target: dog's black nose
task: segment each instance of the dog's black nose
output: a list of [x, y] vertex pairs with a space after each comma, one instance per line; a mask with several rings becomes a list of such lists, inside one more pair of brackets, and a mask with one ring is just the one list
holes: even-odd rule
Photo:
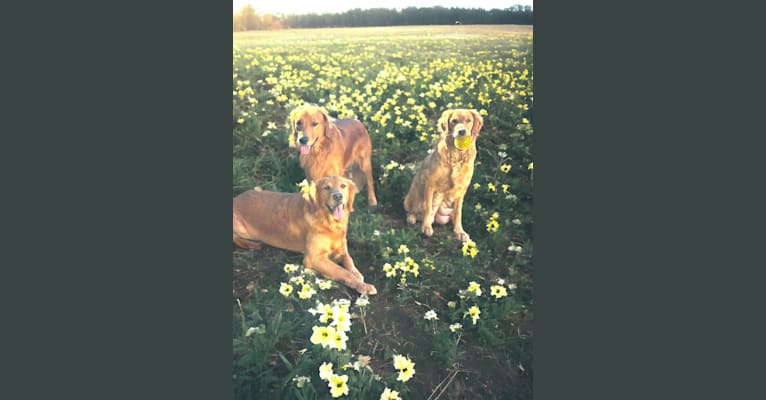
[[304, 136], [300, 138], [299, 141], [300, 144], [304, 145], [308, 143], [308, 137]]
[[464, 136], [466, 134], [466, 130], [464, 129], [462, 129], [458, 131], [458, 133], [460, 136]]
[[336, 192], [332, 194], [332, 198], [337, 202], [339, 202], [343, 200], [343, 194], [339, 192]]

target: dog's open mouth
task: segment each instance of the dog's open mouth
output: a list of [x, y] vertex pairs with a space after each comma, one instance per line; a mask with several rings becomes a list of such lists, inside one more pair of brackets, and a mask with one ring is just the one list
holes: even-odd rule
[[302, 155], [306, 155], [309, 154], [314, 144], [317, 142], [318, 138], [316, 138], [312, 144], [304, 144], [300, 145], [300, 152]]
[[339, 204], [333, 208], [328, 205], [326, 205], [327, 208], [333, 216], [336, 221], [340, 221], [343, 218], [344, 214], [344, 208], [343, 203]]

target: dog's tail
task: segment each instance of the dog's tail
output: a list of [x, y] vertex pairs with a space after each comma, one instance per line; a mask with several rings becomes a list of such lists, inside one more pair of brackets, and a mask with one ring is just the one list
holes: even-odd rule
[[349, 168], [346, 172], [346, 177], [354, 182], [357, 188], [356, 193], [358, 193], [366, 186], [366, 181], [364, 173], [358, 165], [354, 164], [353, 166]]

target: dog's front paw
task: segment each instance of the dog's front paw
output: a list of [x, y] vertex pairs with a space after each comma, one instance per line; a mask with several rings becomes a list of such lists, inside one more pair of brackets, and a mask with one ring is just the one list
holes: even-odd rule
[[409, 224], [414, 224], [417, 222], [417, 218], [415, 214], [408, 214], [406, 219]]
[[376, 289], [373, 285], [367, 284], [362, 284], [357, 290], [360, 294], [364, 294], [371, 295], [377, 294], [377, 290]]
[[431, 237], [433, 234], [433, 229], [431, 225], [423, 225], [421, 230], [426, 236]]
[[462, 231], [457, 231], [459, 232], [455, 232], [456, 238], [461, 241], [464, 242], [466, 242], [470, 240], [470, 237], [466, 232]]

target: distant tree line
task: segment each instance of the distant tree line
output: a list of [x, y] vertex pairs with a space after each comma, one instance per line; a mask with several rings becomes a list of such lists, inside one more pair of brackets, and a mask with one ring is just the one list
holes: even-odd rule
[[533, 14], [531, 6], [516, 5], [505, 9], [494, 9], [488, 10], [476, 8], [447, 8], [439, 6], [426, 8], [409, 7], [401, 10], [378, 8], [364, 10], [360, 9], [355, 9], [340, 13], [291, 15], [281, 18], [269, 14], [261, 15], [257, 14], [251, 6], [247, 5], [234, 16], [234, 31], [269, 29], [298, 28], [351, 27], [382, 26], [413, 25], [480, 24], [510, 24], [531, 25], [533, 21]]

